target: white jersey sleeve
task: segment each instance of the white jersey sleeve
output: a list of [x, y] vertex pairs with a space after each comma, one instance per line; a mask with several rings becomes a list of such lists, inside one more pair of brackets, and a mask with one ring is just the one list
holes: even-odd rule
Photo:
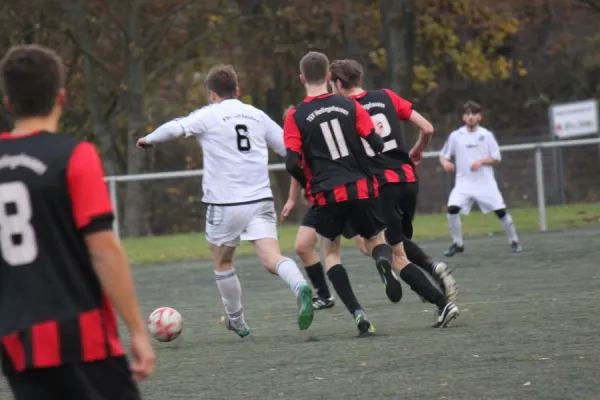
[[265, 113], [263, 113], [264, 117], [263, 119], [264, 123], [266, 138], [267, 143], [269, 147], [279, 155], [284, 157], [286, 153], [286, 148], [284, 144], [283, 135], [283, 129]]
[[181, 126], [186, 137], [192, 137], [190, 136], [198, 137], [203, 134], [208, 130], [206, 118], [209, 113], [211, 106], [207, 106], [190, 113], [188, 116], [180, 118], [174, 120]]
[[490, 131], [488, 131], [487, 140], [486, 139], [487, 144], [487, 148], [489, 153], [489, 157], [495, 160], [500, 161], [502, 160], [501, 154], [497, 140], [495, 138], [494, 134]]
[[449, 136], [440, 152], [441, 156], [447, 159], [450, 159], [455, 156], [456, 152], [456, 131], [453, 131]]

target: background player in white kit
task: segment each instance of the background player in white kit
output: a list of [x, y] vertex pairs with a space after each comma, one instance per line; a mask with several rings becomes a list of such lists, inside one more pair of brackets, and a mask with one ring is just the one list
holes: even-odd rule
[[[461, 222], [459, 212], [468, 215], [475, 201], [483, 214], [493, 211], [499, 219], [508, 237], [512, 252], [518, 252], [522, 251], [512, 218], [507, 212], [504, 200], [496, 182], [493, 167], [501, 161], [501, 156], [498, 144], [492, 132], [478, 125], [482, 118], [480, 105], [472, 101], [468, 101], [463, 107], [463, 121], [465, 125], [450, 134], [440, 154], [440, 162], [446, 172], [456, 172], [456, 181], [448, 201], [448, 212], [447, 216], [453, 243], [444, 253], [449, 257], [464, 251]], [[456, 163], [450, 162], [453, 157]]]
[[241, 337], [249, 335], [249, 329], [244, 319], [240, 283], [232, 264], [235, 251], [241, 240], [251, 241], [259, 258], [267, 271], [282, 278], [288, 284], [298, 300], [298, 324], [301, 329], [306, 329], [311, 325], [313, 317], [312, 298], [312, 287], [307, 283], [295, 262], [281, 254], [277, 238], [276, 219], [268, 168], [268, 146], [282, 156], [286, 154], [282, 128], [262, 111], [237, 99], [239, 92], [237, 75], [230, 65], [218, 65], [209, 70], [206, 82], [213, 104], [202, 108], [185, 117], [167, 122], [145, 137], [138, 141], [137, 146], [143, 148], [183, 136], [196, 138], [202, 147], [204, 160], [203, 195], [202, 201], [207, 205], [206, 226], [206, 237], [211, 246], [217, 283], [227, 315], [226, 326]]

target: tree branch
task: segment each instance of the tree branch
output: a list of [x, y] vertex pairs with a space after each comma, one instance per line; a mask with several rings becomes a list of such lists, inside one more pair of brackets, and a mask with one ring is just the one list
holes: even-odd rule
[[174, 53], [164, 58], [153, 67], [149, 72], [146, 79], [148, 83], [152, 82], [160, 73], [179, 61], [180, 57], [184, 55], [188, 51], [199, 43], [205, 40], [211, 36], [219, 32], [222, 26], [237, 19], [242, 22], [257, 18], [257, 16], [241, 17], [236, 15], [225, 19], [221, 25], [209, 30], [205, 34], [197, 36], [188, 42]]
[[600, 4], [598, 4], [593, 0], [579, 0], [586, 4], [591, 8], [597, 12], [600, 12]]
[[[143, 41], [143, 47], [146, 48], [149, 46], [154, 47], [156, 40], [164, 35], [171, 27], [172, 22], [179, 16], [181, 12], [189, 8], [189, 5], [177, 5], [172, 11], [167, 13], [156, 23], [151, 28]], [[149, 49], [148, 53], [152, 53], [152, 49]]]
[[104, 63], [97, 58], [92, 52], [85, 49], [81, 46], [79, 42], [76, 38], [74, 34], [70, 30], [66, 28], [65, 33], [67, 36], [81, 53], [90, 58], [91, 61], [96, 65], [101, 68], [104, 72], [109, 73], [111, 72], [109, 67]]

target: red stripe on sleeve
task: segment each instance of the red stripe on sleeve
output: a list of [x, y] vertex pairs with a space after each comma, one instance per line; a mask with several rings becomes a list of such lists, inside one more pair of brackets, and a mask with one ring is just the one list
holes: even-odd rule
[[116, 357], [125, 355], [125, 352], [119, 338], [118, 331], [116, 316], [112, 305], [107, 297], [103, 295], [103, 300], [102, 304], [101, 313], [102, 319], [107, 329], [108, 337], [109, 350], [111, 356]]
[[334, 188], [334, 197], [336, 202], [342, 202], [348, 200], [348, 193], [347, 189], [345, 185], [341, 185]]
[[406, 182], [412, 183], [410, 182], [416, 182], [416, 178], [414, 170], [412, 166], [408, 164], [404, 164], [402, 167], [404, 173], [406, 178]]
[[356, 182], [357, 186], [357, 191], [358, 199], [368, 199], [369, 195], [368, 184], [366, 179], [361, 179]]
[[359, 136], [364, 138], [371, 134], [375, 129], [372, 119], [368, 112], [365, 110], [361, 104], [355, 101], [356, 109], [356, 126], [357, 132]]
[[34, 368], [40, 368], [53, 367], [61, 365], [61, 355], [60, 351], [61, 347], [59, 328], [57, 321], [47, 321], [32, 326], [31, 331], [32, 355]]
[[79, 321], [81, 337], [82, 361], [87, 362], [105, 359], [107, 356], [107, 348], [104, 333], [101, 314], [97, 308], [80, 314]]
[[302, 154], [302, 141], [301, 134], [295, 121], [293, 117], [296, 111], [295, 109], [291, 109], [285, 117], [283, 129], [284, 133], [284, 143], [285, 147], [291, 151]]
[[413, 109], [412, 108], [412, 103], [402, 98], [392, 91], [388, 89], [383, 89], [390, 98], [395, 108], [397, 115], [400, 120], [409, 120], [412, 114]]
[[400, 182], [400, 178], [398, 173], [392, 170], [388, 169], [387, 168], [384, 172], [384, 174], [385, 178], [388, 183], [396, 183]]
[[25, 354], [23, 345], [19, 337], [18, 333], [14, 333], [8, 335], [3, 338], [2, 343], [6, 352], [8, 355], [15, 371], [20, 372], [24, 370], [26, 362], [25, 358]]
[[68, 189], [72, 204], [72, 212], [77, 227], [81, 229], [87, 226], [92, 220], [95, 217], [112, 213], [112, 206], [109, 194], [104, 178], [104, 173], [101, 160], [94, 146], [88, 142], [81, 142], [74, 150], [71, 155], [67, 169], [67, 181]]

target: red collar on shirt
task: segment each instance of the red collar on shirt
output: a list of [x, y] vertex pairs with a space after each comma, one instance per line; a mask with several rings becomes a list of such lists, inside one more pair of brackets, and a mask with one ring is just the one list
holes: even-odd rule
[[326, 93], [316, 96], [307, 96], [304, 100], [304, 102], [309, 102], [316, 99], [320, 99], [328, 97], [333, 95], [330, 93]]
[[45, 131], [41, 130], [37, 130], [29, 133], [16, 135], [10, 132], [8, 132], [0, 133], [0, 140], [3, 139], [15, 139], [32, 136], [38, 134]]

